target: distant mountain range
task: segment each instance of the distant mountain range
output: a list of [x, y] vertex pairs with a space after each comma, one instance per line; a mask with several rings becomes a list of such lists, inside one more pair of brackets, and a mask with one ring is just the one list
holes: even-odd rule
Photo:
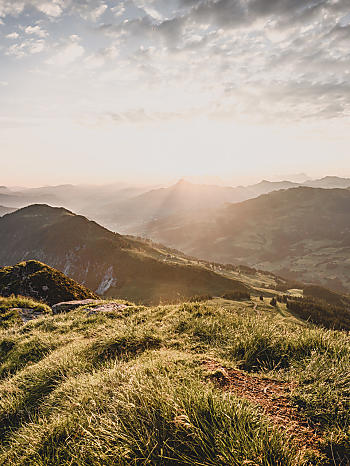
[[55, 208], [44, 205], [32, 205], [0, 218], [0, 236], [1, 240], [0, 257], [0, 266], [10, 266], [22, 261], [35, 259], [58, 269], [100, 295], [125, 298], [145, 302], [158, 302], [162, 300], [172, 300], [204, 293], [219, 294], [229, 290], [247, 291], [247, 286], [239, 281], [225, 277], [199, 265], [195, 265], [188, 260], [180, 258], [171, 261], [169, 252], [155, 248], [143, 242], [116, 234], [85, 218], [62, 208]]
[[[289, 181], [270, 181], [264, 180], [259, 183], [248, 186], [227, 187], [215, 185], [196, 184], [183, 180], [169, 187], [165, 187], [131, 186], [124, 184], [117, 184], [102, 186], [84, 186], [64, 185], [12, 190], [5, 187], [0, 187], [0, 204], [12, 208], [19, 208], [36, 203], [43, 203], [72, 210], [98, 222], [111, 230], [129, 234], [142, 234], [148, 222], [162, 219], [169, 216], [190, 212], [195, 213], [204, 208], [220, 208], [226, 203], [237, 203], [279, 190], [304, 186], [317, 187], [326, 189], [350, 187], [350, 179], [330, 176], [317, 180], [310, 180], [300, 183]], [[2, 212], [0, 207], [0, 216], [7, 212]]]
[[[341, 292], [350, 292], [350, 189], [326, 189], [303, 187], [298, 187], [293, 189], [281, 190], [239, 203], [227, 205], [216, 209], [203, 209], [195, 213], [184, 213], [151, 222], [144, 228], [144, 234], [152, 239], [195, 256], [224, 263], [244, 263], [304, 282], [316, 282]], [[326, 186], [331, 182], [345, 185], [345, 181], [326, 178], [317, 182], [318, 185]]]
[[350, 179], [329, 176], [318, 180], [311, 180], [301, 183], [296, 183], [288, 181], [279, 181], [273, 182], [264, 180], [257, 184], [248, 186], [226, 187], [211, 185], [200, 185], [181, 180], [173, 186], [151, 190], [122, 202], [112, 203], [100, 211], [97, 218], [102, 224], [115, 231], [134, 234], [144, 233], [144, 226], [150, 221], [161, 219], [174, 215], [190, 212], [195, 213], [204, 208], [218, 208], [227, 203], [235, 203], [258, 197], [258, 196], [283, 189], [288, 189], [303, 186], [312, 186], [326, 189], [350, 187]]
[[108, 205], [111, 201], [116, 201], [120, 202], [140, 194], [149, 190], [150, 186], [135, 186], [119, 183], [120, 184], [100, 185], [73, 185], [69, 184], [53, 186], [46, 186], [35, 188], [8, 188], [4, 186], [0, 186], [0, 204], [16, 208], [21, 208], [36, 203], [46, 203], [55, 206], [78, 210], [91, 209], [96, 205]]

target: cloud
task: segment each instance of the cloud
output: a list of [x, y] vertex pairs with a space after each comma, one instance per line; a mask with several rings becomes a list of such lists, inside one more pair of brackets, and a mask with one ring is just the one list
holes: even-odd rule
[[95, 22], [100, 19], [103, 14], [108, 10], [108, 4], [102, 0], [81, 0], [77, 1], [72, 1], [70, 6], [71, 11], [79, 15], [87, 21]]
[[38, 25], [36, 26], [29, 26], [25, 28], [25, 33], [29, 35], [36, 35], [39, 37], [44, 38], [48, 36], [48, 35], [47, 31], [43, 29], [39, 26]]
[[24, 9], [25, 5], [24, 2], [20, 2], [9, 0], [0, 0], [0, 17], [5, 17], [8, 15], [17, 15], [21, 13]]
[[144, 40], [153, 40], [157, 42], [161, 41], [167, 45], [170, 48], [176, 47], [181, 39], [185, 22], [184, 18], [180, 17], [176, 17], [172, 19], [167, 19], [163, 21], [156, 21], [148, 15], [147, 15], [130, 20], [126, 20], [117, 25], [109, 24], [102, 24], [98, 30], [109, 36], [126, 40], [129, 38], [134, 42], [138, 40], [138, 46], [142, 45]]
[[80, 39], [79, 35], [71, 35], [64, 43], [58, 47], [58, 52], [46, 61], [47, 64], [59, 66], [66, 66], [71, 64], [84, 55], [85, 51], [84, 47], [79, 43]]
[[284, 29], [304, 24], [315, 19], [319, 16], [324, 16], [345, 13], [349, 12], [346, 4], [346, 0], [315, 0], [306, 2], [305, 0], [180, 0], [180, 4], [186, 9], [185, 15], [188, 21], [198, 25], [201, 24], [210, 24], [211, 26], [230, 29], [246, 27], [249, 27], [258, 21], [268, 21], [270, 25], [277, 29]]
[[15, 39], [19, 38], [19, 34], [17, 32], [13, 32], [13, 33], [8, 34], [7, 33], [6, 38], [11, 39]]
[[28, 46], [28, 50], [30, 54], [35, 54], [43, 52], [45, 49], [46, 48], [45, 43], [43, 40], [32, 41]]
[[93, 21], [97, 21], [106, 11], [108, 8], [109, 7], [105, 4], [101, 4], [100, 6], [95, 9], [90, 13], [90, 17]]
[[339, 24], [336, 24], [333, 29], [329, 32], [328, 37], [330, 38], [337, 43], [343, 43], [350, 42], [350, 25], [343, 26]]
[[5, 53], [8, 56], [13, 56], [16, 58], [22, 58], [28, 55], [38, 54], [45, 50], [45, 41], [41, 39], [37, 40], [29, 39], [30, 40], [25, 40], [19, 43], [15, 43], [8, 48]]
[[123, 15], [124, 14], [126, 10], [125, 6], [125, 2], [120, 2], [120, 3], [116, 5], [117, 6], [111, 8], [111, 10], [115, 16], [115, 17], [119, 17]]
[[6, 81], [0, 81], [0, 86], [3, 87], [9, 86], [7, 85], [10, 84]]
[[97, 52], [89, 55], [85, 58], [84, 63], [86, 67], [90, 69], [94, 69], [102, 67], [106, 62], [107, 61], [114, 59], [118, 56], [118, 49], [114, 46], [112, 46], [107, 48], [101, 49]]
[[55, 0], [51, 1], [45, 1], [35, 2], [34, 5], [37, 9], [48, 16], [55, 17], [53, 18], [58, 17], [62, 14], [63, 11], [60, 0]]
[[343, 82], [311, 83], [305, 80], [284, 82], [275, 80], [269, 83], [253, 82], [248, 85], [240, 87], [234, 86], [225, 90], [225, 98], [220, 106], [213, 110], [213, 115], [217, 117], [239, 117], [257, 121], [277, 121], [281, 122], [300, 121], [307, 119], [329, 119], [350, 116], [350, 84]]
[[8, 15], [17, 16], [29, 7], [34, 8], [50, 17], [56, 17], [60, 16], [63, 10], [64, 6], [64, 0], [50, 0], [52, 1], [44, 0], [0, 0], [0, 17], [5, 17]]

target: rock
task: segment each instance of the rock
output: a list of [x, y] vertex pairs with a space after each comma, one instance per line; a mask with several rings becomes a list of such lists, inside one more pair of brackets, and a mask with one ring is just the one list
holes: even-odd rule
[[29, 260], [10, 266], [0, 268], [0, 295], [7, 297], [13, 294], [17, 296], [27, 296], [46, 303], [49, 305], [73, 300], [94, 299], [98, 299], [98, 295], [94, 293], [65, 275], [61, 272], [38, 261], [33, 260]]
[[53, 315], [54, 314], [59, 314], [57, 313], [67, 312], [77, 308], [81, 306], [85, 306], [93, 304], [97, 304], [100, 303], [100, 300], [88, 299], [84, 300], [82, 300], [70, 301], [58, 303], [52, 306]]
[[127, 306], [124, 304], [116, 303], [112, 302], [110, 303], [102, 304], [102, 305], [91, 308], [86, 309], [86, 312], [87, 310], [89, 316], [102, 312], [106, 313], [118, 311], [125, 309]]
[[36, 311], [32, 309], [28, 308], [11, 308], [10, 311], [16, 311], [24, 323], [42, 316], [46, 314], [41, 311]]

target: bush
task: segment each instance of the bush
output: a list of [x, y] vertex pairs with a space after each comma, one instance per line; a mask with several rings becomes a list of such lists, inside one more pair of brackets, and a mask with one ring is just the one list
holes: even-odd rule
[[270, 301], [270, 305], [274, 306], [275, 307], [277, 306], [277, 302], [276, 297], [273, 297]]
[[324, 301], [309, 297], [307, 298], [295, 298], [288, 300], [287, 307], [293, 314], [303, 319], [319, 325], [322, 325], [327, 328], [331, 328], [341, 330], [350, 330], [350, 312], [348, 308], [344, 306], [340, 306], [329, 304]]
[[244, 300], [250, 300], [251, 298], [251, 297], [249, 292], [241, 291], [229, 291], [231, 292], [227, 292], [222, 295], [222, 298], [235, 301]]
[[198, 295], [194, 296], [189, 299], [189, 302], [202, 302], [210, 300], [213, 298], [211, 295], [207, 294], [208, 295]]

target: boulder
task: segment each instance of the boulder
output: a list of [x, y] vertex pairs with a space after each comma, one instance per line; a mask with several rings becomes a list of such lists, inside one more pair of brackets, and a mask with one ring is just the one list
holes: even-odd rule
[[89, 316], [99, 313], [114, 313], [120, 311], [121, 311], [127, 307], [125, 304], [116, 303], [114, 302], [109, 302], [111, 303], [106, 303], [95, 307], [86, 309], [86, 312], [87, 310]]
[[24, 324], [25, 323], [29, 321], [43, 316], [47, 314], [41, 311], [37, 311], [33, 309], [27, 308], [11, 308], [10, 311], [16, 311], [19, 316], [22, 320]]
[[67, 312], [77, 308], [81, 306], [87, 306], [93, 304], [98, 304], [101, 302], [98, 300], [91, 299], [88, 299], [84, 300], [79, 300], [63, 302], [58, 303], [52, 306], [53, 315], [54, 314], [59, 314], [57, 313]]

